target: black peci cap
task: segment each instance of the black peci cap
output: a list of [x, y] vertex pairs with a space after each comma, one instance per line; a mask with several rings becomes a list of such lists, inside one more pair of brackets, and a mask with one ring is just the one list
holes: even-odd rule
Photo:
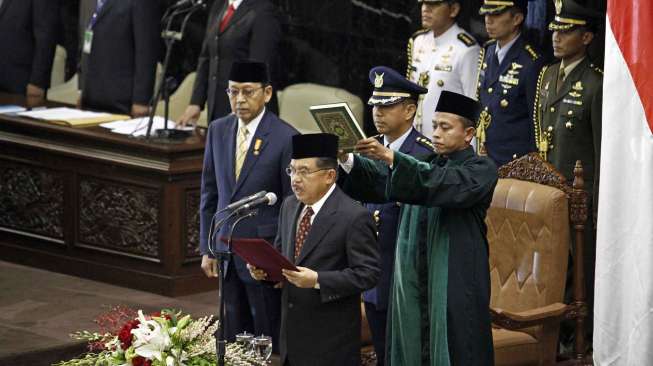
[[232, 65], [229, 76], [229, 81], [238, 82], [257, 82], [265, 84], [269, 84], [269, 76], [267, 66], [265, 63], [256, 61], [245, 60], [243, 61], [235, 61]]
[[440, 95], [435, 112], [442, 112], [454, 114], [466, 118], [476, 124], [481, 110], [480, 104], [475, 100], [464, 95], [449, 91], [443, 90]]
[[325, 133], [317, 133], [315, 134], [294, 135], [292, 138], [292, 159], [317, 158], [330, 158], [337, 159], [338, 153], [338, 138], [336, 135]]

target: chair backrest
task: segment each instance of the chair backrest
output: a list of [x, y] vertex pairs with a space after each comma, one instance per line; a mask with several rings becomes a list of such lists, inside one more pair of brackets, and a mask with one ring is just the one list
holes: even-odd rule
[[362, 100], [355, 95], [343, 89], [309, 83], [302, 83], [289, 86], [277, 93], [280, 113], [280, 118], [289, 123], [302, 133], [308, 133], [321, 132], [309, 111], [309, 107], [314, 105], [346, 102], [360, 125], [363, 129], [363, 116], [364, 108]]
[[76, 74], [70, 79], [64, 83], [50, 88], [47, 92], [47, 100], [66, 104], [75, 105], [79, 96], [78, 85], [78, 74]]
[[535, 308], [563, 301], [571, 236], [570, 232], [568, 187], [564, 186], [564, 178], [548, 164], [544, 162], [535, 154], [511, 163], [500, 170], [500, 176], [487, 217], [491, 280], [491, 307], [517, 312]]
[[64, 83], [65, 81], [65, 70], [67, 55], [66, 49], [59, 45], [56, 46], [51, 73], [50, 88]]
[[[181, 117], [190, 102], [196, 75], [195, 71], [187, 75], [179, 86], [170, 97], [169, 116], [170, 119], [176, 121]], [[162, 100], [157, 104], [156, 115], [160, 116], [164, 116], [164, 101]]]

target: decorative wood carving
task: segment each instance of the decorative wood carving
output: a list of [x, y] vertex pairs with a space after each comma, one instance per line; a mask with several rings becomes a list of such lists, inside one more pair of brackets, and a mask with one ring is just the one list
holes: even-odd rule
[[90, 245], [133, 254], [141, 254], [155, 258], [159, 256], [158, 216], [159, 212], [159, 196], [156, 190], [101, 180], [93, 178], [82, 178], [80, 183], [79, 236], [82, 242]]
[[567, 184], [564, 176], [560, 173], [549, 163], [543, 160], [538, 153], [530, 153], [506, 164], [500, 167], [498, 171], [499, 178], [509, 178], [532, 182], [554, 187], [559, 189], [566, 193], [568, 197], [571, 193], [571, 187]]
[[6, 165], [2, 164], [0, 168], [0, 226], [33, 233], [59, 239], [63, 239], [64, 181], [63, 175], [48, 170], [26, 166]]
[[188, 191], [186, 195], [186, 248], [186, 258], [198, 257], [200, 256], [199, 243], [200, 235], [199, 231], [200, 219], [199, 215], [200, 197], [200, 190], [194, 190], [192, 191]]

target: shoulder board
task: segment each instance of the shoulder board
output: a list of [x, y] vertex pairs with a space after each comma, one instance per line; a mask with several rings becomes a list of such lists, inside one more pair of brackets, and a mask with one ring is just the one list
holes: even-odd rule
[[491, 39], [487, 41], [483, 44], [483, 48], [486, 48], [491, 45], [495, 43], [496, 41], [495, 39]]
[[416, 142], [424, 147], [428, 148], [430, 150], [434, 150], [434, 146], [432, 142], [427, 138], [420, 136], [419, 135], [416, 139]]
[[476, 43], [475, 39], [465, 33], [462, 33], [462, 32], [457, 35], [458, 40], [459, 40], [463, 43], [468, 47], [470, 47], [476, 44]]
[[421, 29], [412, 34], [411, 39], [413, 39], [420, 35], [427, 33], [431, 30], [429, 29]]
[[530, 55], [533, 60], [537, 60], [539, 57], [539, 55], [535, 50], [530, 44], [526, 44], [525, 47], [525, 49]]
[[593, 64], [590, 64], [590, 68], [592, 69], [601, 75], [603, 75], [604, 72], [603, 71], [601, 68]]

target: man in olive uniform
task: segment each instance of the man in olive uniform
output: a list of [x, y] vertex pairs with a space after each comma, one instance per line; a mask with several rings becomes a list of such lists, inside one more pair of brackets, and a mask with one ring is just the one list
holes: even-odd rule
[[535, 137], [541, 155], [571, 182], [576, 161], [581, 160], [584, 169], [585, 187], [592, 198], [589, 203], [590, 213], [586, 227], [584, 260], [587, 300], [591, 310], [593, 302], [595, 251], [595, 227], [597, 207], [602, 114], [602, 71], [591, 63], [587, 55], [587, 48], [592, 41], [600, 18], [600, 14], [584, 8], [571, 0], [555, 0], [556, 16], [549, 26], [553, 33], [552, 37], [554, 54], [560, 61], [543, 69], [538, 80], [538, 93]]
[[[442, 91], [433, 121], [433, 142], [436, 153], [419, 159], [385, 147], [374, 138], [358, 141], [355, 150], [366, 157], [348, 155], [353, 162], [348, 178], [351, 185], [348, 190], [364, 201], [402, 202], [395, 254], [395, 266], [388, 314], [387, 361], [393, 366], [423, 366], [460, 365], [488, 366], [494, 364], [491, 324], [489, 313], [490, 287], [486, 216], [498, 178], [496, 165], [488, 158], [477, 156], [471, 144], [480, 110], [479, 102], [460, 94]], [[385, 179], [385, 191], [370, 189]], [[387, 98], [383, 92], [377, 98]]]
[[[430, 140], [414, 129], [412, 124], [417, 108], [417, 99], [428, 91], [424, 88], [407, 80], [395, 70], [380, 65], [370, 70], [369, 77], [370, 83], [376, 87], [368, 102], [373, 108], [373, 117], [376, 128], [381, 134], [377, 137], [378, 141], [392, 150], [413, 156], [427, 156], [433, 153], [433, 146]], [[376, 287], [363, 293], [365, 309], [379, 366], [384, 366], [385, 356], [387, 313], [394, 267], [397, 233], [401, 207], [400, 203], [381, 201], [365, 201], [365, 206], [373, 216], [378, 234], [378, 240], [381, 257], [380, 265], [381, 276]], [[383, 176], [375, 185], [368, 188], [382, 195], [385, 190], [386, 180]], [[342, 174], [341, 187], [348, 195], [350, 186], [355, 183], [350, 182], [348, 174]], [[353, 164], [353, 157], [342, 165], [345, 170], [350, 170]], [[355, 199], [359, 198], [354, 191], [349, 195]]]
[[407, 49], [408, 57], [408, 68], [406, 78], [428, 89], [428, 94], [420, 96], [418, 108], [414, 121], [415, 128], [424, 135], [430, 137], [432, 133], [432, 119], [441, 91], [448, 90], [475, 98], [478, 69], [478, 60], [480, 48], [475, 39], [455, 22], [461, 10], [460, 0], [417, 0], [421, 5], [422, 29], [413, 34], [409, 40]]
[[479, 100], [483, 108], [477, 132], [479, 152], [487, 155], [499, 166], [537, 149], [533, 137], [533, 116], [537, 77], [543, 63], [539, 55], [527, 41], [522, 33], [523, 24], [527, 14], [527, 0], [501, 1], [485, 0], [479, 12], [485, 16], [486, 29], [491, 39], [482, 53], [481, 71], [479, 79]]

